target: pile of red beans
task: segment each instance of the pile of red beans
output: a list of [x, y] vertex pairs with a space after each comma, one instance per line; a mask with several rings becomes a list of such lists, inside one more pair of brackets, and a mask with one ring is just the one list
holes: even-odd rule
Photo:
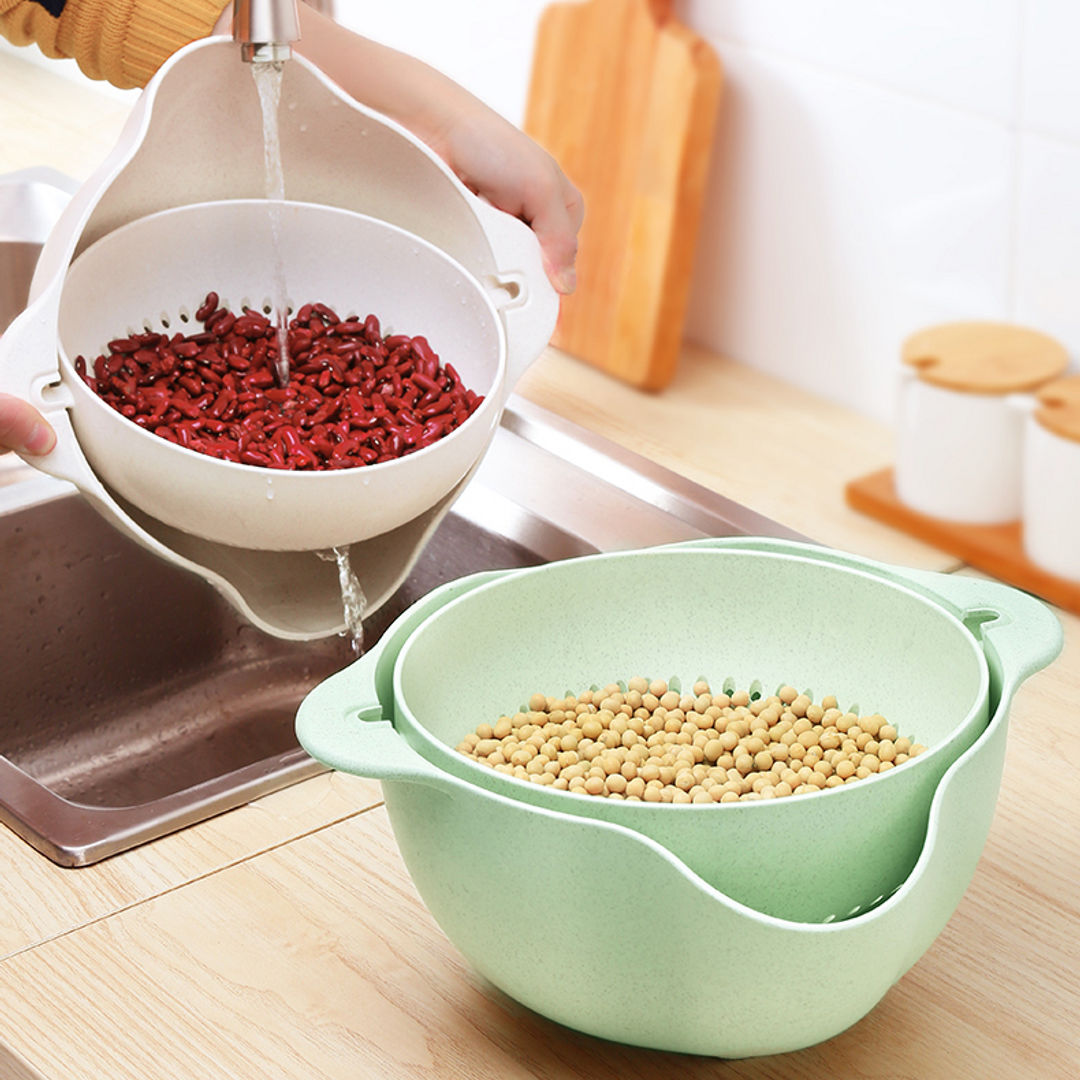
[[279, 329], [266, 315], [245, 306], [239, 315], [219, 305], [219, 296], [211, 291], [194, 315], [204, 329], [189, 335], [148, 332], [110, 341], [107, 353], [94, 359], [91, 374], [84, 356], [76, 357], [75, 368], [90, 388], [125, 417], [159, 437], [213, 457], [250, 465], [289, 470], [338, 470], [391, 461], [430, 445], [459, 427], [484, 400], [465, 386], [451, 364], [442, 364], [424, 336], [382, 335], [377, 316], [341, 318], [324, 303], [307, 303], [296, 312], [287, 327], [288, 379], [280, 386], [277, 374]]

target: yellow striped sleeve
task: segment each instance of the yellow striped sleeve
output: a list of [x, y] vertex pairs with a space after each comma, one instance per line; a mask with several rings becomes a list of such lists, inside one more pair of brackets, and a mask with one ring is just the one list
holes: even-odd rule
[[[121, 88], [141, 87], [173, 52], [192, 41], [210, 34], [225, 5], [224, 0], [186, 0], [176, 4], [155, 0], [67, 0], [57, 18], [35, 0], [0, 0], [0, 32], [17, 45], [36, 43], [46, 56], [75, 58], [81, 70], [90, 78], [106, 80]], [[60, 7], [54, 0], [50, 7]]]

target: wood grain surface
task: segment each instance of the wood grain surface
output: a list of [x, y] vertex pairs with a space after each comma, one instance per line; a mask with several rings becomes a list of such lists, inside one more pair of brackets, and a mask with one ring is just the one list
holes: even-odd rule
[[948, 570], [961, 564], [953, 555], [870, 518], [845, 504], [844, 484], [864, 470], [886, 467], [895, 455], [895, 439], [889, 428], [770, 376], [687, 344], [672, 382], [660, 396], [623, 385], [607, 373], [583, 366], [559, 350], [550, 350], [522, 376], [517, 389], [523, 396], [592, 430], [618, 444], [784, 524], [815, 541], [863, 555], [925, 569]]
[[637, 386], [656, 391], [668, 384], [678, 361], [699, 220], [722, 83], [720, 64], [710, 46], [673, 17], [671, 0], [590, 0], [552, 4], [542, 14], [537, 36], [524, 128], [552, 154], [584, 195], [586, 210], [579, 241], [577, 291], [563, 299], [554, 345]]
[[1028, 559], [1024, 549], [1022, 524], [1020, 520], [991, 525], [953, 522], [921, 513], [909, 507], [897, 495], [893, 469], [887, 467], [849, 481], [845, 495], [850, 506], [945, 551], [1002, 581], [1032, 593], [1075, 614], [1080, 614], [1080, 583], [1050, 573]]
[[[84, 868], [62, 868], [46, 859], [8, 829], [0, 824], [0, 960], [224, 868], [369, 808], [382, 800], [379, 784], [356, 777], [329, 773], [281, 790], [243, 807]], [[7, 1080], [1, 1069], [0, 1080]]]

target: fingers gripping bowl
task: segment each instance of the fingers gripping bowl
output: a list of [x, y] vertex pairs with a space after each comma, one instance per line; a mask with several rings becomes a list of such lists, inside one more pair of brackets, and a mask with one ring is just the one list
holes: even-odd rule
[[[396, 837], [422, 897], [452, 941], [495, 985], [543, 1014], [593, 1034], [660, 1048], [734, 1056], [791, 1049], [827, 1038], [863, 1015], [930, 944], [958, 903], [979, 855], [996, 799], [1008, 701], [1018, 682], [1057, 654], [1061, 630], [1041, 604], [1004, 587], [902, 571], [800, 545], [763, 541], [716, 542], [588, 558], [502, 576], [467, 579], [428, 597], [382, 638], [382, 651], [330, 678], [310, 695], [298, 713], [297, 732], [308, 751], [330, 765], [381, 778]], [[744, 685], [756, 678], [788, 678], [879, 710], [902, 727], [917, 726], [928, 752], [881, 776], [812, 795], [750, 803], [662, 806], [591, 798], [507, 777], [463, 757], [453, 746], [478, 720], [518, 706], [523, 690], [553, 684], [559, 689], [634, 671], [676, 671], [689, 681], [720, 669]], [[630, 936], [665, 929], [669, 975], [651, 967], [646, 994], [636, 950], [594, 949], [586, 933], [567, 946], [585, 971], [595, 962], [605, 971], [605, 994], [592, 994], [530, 950], [481, 932], [482, 912], [536, 910], [575, 912], [585, 921], [598, 909], [616, 912]], [[723, 944], [786, 976], [752, 985], [714, 953]], [[689, 992], [722, 1003], [730, 1023], [710, 1026], [686, 1000]], [[762, 1015], [783, 1017], [783, 1024], [761, 1025]]]

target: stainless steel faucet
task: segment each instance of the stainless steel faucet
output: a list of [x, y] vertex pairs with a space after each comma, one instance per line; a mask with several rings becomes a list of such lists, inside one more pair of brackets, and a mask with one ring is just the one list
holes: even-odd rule
[[241, 58], [247, 62], [279, 62], [289, 59], [292, 54], [292, 44], [300, 40], [299, 19], [296, 0], [234, 0], [233, 13], [233, 38], [241, 47]]

